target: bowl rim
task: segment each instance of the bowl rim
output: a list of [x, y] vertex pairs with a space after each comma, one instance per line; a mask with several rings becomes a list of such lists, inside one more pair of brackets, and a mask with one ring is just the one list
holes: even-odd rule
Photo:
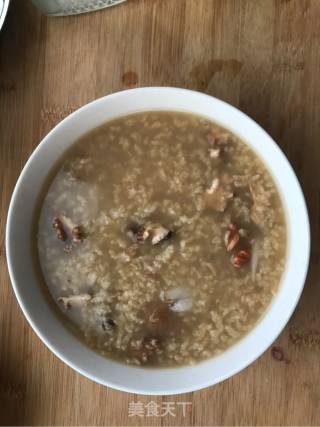
[[0, 31], [3, 25], [8, 11], [10, 0], [4, 0], [2, 10], [0, 10]]
[[[115, 92], [92, 101], [84, 105], [66, 117], [55, 126], [49, 132], [32, 152], [21, 172], [17, 181], [12, 195], [8, 212], [6, 228], [6, 246], [7, 262], [11, 284], [19, 304], [27, 320], [34, 331], [47, 347], [61, 360], [76, 371], [88, 378], [100, 384], [122, 391], [150, 395], [170, 395], [196, 391], [218, 383], [234, 375], [244, 369], [255, 360], [270, 346], [283, 330], [296, 307], [302, 293], [308, 270], [310, 254], [310, 226], [307, 208], [301, 187], [293, 169], [286, 157], [279, 147], [260, 125], [240, 110], [219, 99], [203, 93], [181, 88], [167, 87], [144, 87]], [[56, 131], [62, 127], [66, 122], [71, 121], [78, 115], [103, 102], [107, 98], [112, 101], [113, 97], [124, 96], [128, 93], [143, 93], [150, 96], [159, 91], [164, 91], [171, 95], [186, 92], [198, 97], [208, 98], [234, 111], [245, 120], [252, 124], [268, 138], [274, 152], [281, 157], [281, 161], [286, 163], [287, 170], [291, 175], [290, 179], [294, 181], [300, 204], [300, 209], [304, 222], [303, 236], [304, 240], [303, 265], [300, 272], [299, 288], [291, 302], [289, 308], [273, 336], [259, 346], [259, 350], [250, 355], [246, 356], [244, 361], [226, 374], [213, 379], [209, 377], [207, 381], [194, 386], [184, 387], [178, 387], [173, 390], [166, 389], [154, 391], [144, 387], [134, 388], [104, 380], [77, 365], [62, 350], [55, 347], [41, 331], [39, 326], [34, 322], [20, 294], [19, 286], [16, 282], [14, 269], [12, 263], [11, 232], [13, 215], [20, 187], [30, 166], [40, 150], [48, 143]], [[182, 369], [183, 367], [169, 368], [172, 373], [177, 369]], [[267, 164], [274, 177], [272, 166]], [[272, 301], [264, 316], [267, 316]], [[252, 331], [256, 329], [261, 320], [254, 327]], [[285, 209], [286, 199], [282, 200]], [[142, 371], [147, 371], [143, 368], [136, 368]], [[177, 107], [172, 111], [180, 111]], [[241, 344], [243, 337], [237, 344]], [[276, 293], [274, 300], [278, 299]]]

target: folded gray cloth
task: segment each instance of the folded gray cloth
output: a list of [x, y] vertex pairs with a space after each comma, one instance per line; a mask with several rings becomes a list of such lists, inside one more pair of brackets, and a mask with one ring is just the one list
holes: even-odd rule
[[42, 12], [48, 15], [69, 15], [83, 13], [92, 11], [104, 8], [118, 4], [123, 2], [127, 0], [32, 0], [34, 4], [40, 8]]

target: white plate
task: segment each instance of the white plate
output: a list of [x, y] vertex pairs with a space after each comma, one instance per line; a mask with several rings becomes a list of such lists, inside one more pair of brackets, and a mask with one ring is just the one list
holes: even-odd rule
[[[30, 324], [41, 339], [58, 357], [78, 372], [99, 383], [121, 390], [137, 393], [158, 395], [184, 393], [200, 389], [217, 383], [233, 375], [248, 366], [270, 346], [285, 326], [297, 304], [303, 288], [309, 261], [310, 241], [308, 216], [303, 195], [297, 179], [287, 159], [273, 140], [257, 123], [235, 108], [217, 99], [200, 93], [182, 89], [157, 87], [134, 89], [113, 94], [97, 100], [81, 108], [66, 118], [48, 134], [30, 157], [21, 174], [16, 185], [9, 208], [6, 236], [6, 251], [10, 276], [15, 294], [24, 313]], [[49, 308], [47, 301], [41, 291], [31, 259], [31, 225], [37, 198], [50, 170], [55, 162], [74, 141], [84, 134], [106, 121], [123, 115], [144, 110], [176, 110], [200, 114], [227, 127], [256, 151], [271, 171], [282, 197], [286, 215], [288, 231], [288, 249], [286, 266], [277, 294], [260, 322], [239, 342], [220, 355], [193, 366], [165, 369], [148, 369], [124, 365], [103, 357], [93, 351], [67, 331]]]
[[79, 14], [94, 11], [116, 5], [127, 0], [32, 0], [36, 6], [38, 6], [42, 12], [48, 15], [57, 16], [61, 16]]

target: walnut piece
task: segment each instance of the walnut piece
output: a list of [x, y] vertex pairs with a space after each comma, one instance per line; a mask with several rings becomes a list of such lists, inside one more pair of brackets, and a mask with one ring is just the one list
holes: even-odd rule
[[85, 236], [86, 238], [84, 229], [82, 225], [75, 225], [72, 220], [68, 217], [64, 215], [60, 215], [59, 217], [54, 217], [52, 225], [56, 232], [58, 239], [68, 243], [64, 246], [64, 250], [67, 254], [71, 252], [73, 247], [73, 243], [80, 243], [84, 240]]
[[208, 132], [207, 137], [210, 146], [209, 150], [209, 154], [210, 158], [216, 159], [220, 157], [223, 152], [224, 148], [224, 147], [228, 142], [230, 138], [230, 134], [228, 132], [221, 130], [215, 130], [217, 131], [212, 131]]
[[149, 232], [146, 228], [142, 226], [138, 231], [136, 234], [136, 239], [138, 242], [142, 242], [146, 241], [149, 237], [150, 233]]
[[55, 217], [53, 221], [52, 225], [56, 232], [58, 239], [63, 241], [67, 240], [67, 234], [64, 229], [64, 226], [62, 222], [59, 217]]
[[219, 158], [221, 150], [219, 149], [221, 148], [210, 148], [209, 150], [209, 154], [210, 158], [216, 159]]
[[204, 197], [204, 203], [206, 208], [209, 208], [219, 212], [223, 212], [226, 208], [229, 200], [233, 197], [233, 192], [231, 191], [230, 184], [227, 183], [223, 184], [218, 178], [214, 178], [211, 185], [205, 192]]
[[155, 224], [151, 226], [150, 225], [149, 231], [150, 229], [151, 239], [151, 243], [154, 245], [169, 237], [170, 237], [171, 233], [172, 232], [160, 224]]
[[149, 223], [144, 226], [131, 227], [128, 232], [129, 237], [131, 237], [134, 241], [141, 242], [146, 242], [150, 237], [152, 245], [155, 245], [162, 241], [171, 237], [172, 231], [168, 229], [162, 225], [157, 223]]
[[103, 330], [103, 331], [108, 332], [112, 331], [116, 327], [116, 323], [115, 322], [112, 318], [108, 317], [107, 317], [102, 321], [101, 326]]
[[160, 291], [160, 299], [167, 304], [171, 311], [176, 312], [183, 312], [187, 311], [191, 309], [193, 305], [193, 300], [192, 296], [190, 292], [187, 288], [181, 287], [176, 287], [178, 288], [173, 288], [166, 291]]
[[240, 268], [242, 267], [250, 261], [251, 255], [251, 251], [248, 249], [242, 249], [231, 256], [231, 261], [232, 265], [236, 268]]
[[78, 243], [84, 242], [83, 241], [85, 237], [85, 235], [84, 228], [80, 225], [73, 227], [71, 233], [73, 237], [73, 242]]
[[225, 234], [224, 239], [225, 245], [228, 252], [230, 252], [235, 248], [238, 243], [240, 239], [240, 235], [239, 231], [235, 225], [234, 224], [230, 224]]
[[87, 294], [81, 294], [79, 295], [72, 295], [64, 297], [60, 297], [56, 300], [63, 305], [65, 309], [69, 309], [73, 307], [78, 308], [79, 308], [87, 304], [91, 299], [91, 295]]

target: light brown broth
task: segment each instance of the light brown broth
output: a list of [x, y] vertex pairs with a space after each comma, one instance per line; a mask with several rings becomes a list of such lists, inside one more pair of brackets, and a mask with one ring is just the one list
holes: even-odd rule
[[[184, 113], [151, 111], [123, 117], [105, 124], [86, 135], [74, 144], [59, 161], [49, 185], [45, 190], [38, 221], [38, 256], [45, 281], [66, 322], [71, 322], [88, 345], [105, 355], [131, 364], [161, 366], [190, 364], [222, 352], [240, 339], [251, 330], [266, 310], [278, 288], [285, 263], [286, 245], [286, 224], [281, 200], [271, 175], [254, 151], [232, 133], [201, 117]], [[157, 237], [161, 241], [152, 244]]]

